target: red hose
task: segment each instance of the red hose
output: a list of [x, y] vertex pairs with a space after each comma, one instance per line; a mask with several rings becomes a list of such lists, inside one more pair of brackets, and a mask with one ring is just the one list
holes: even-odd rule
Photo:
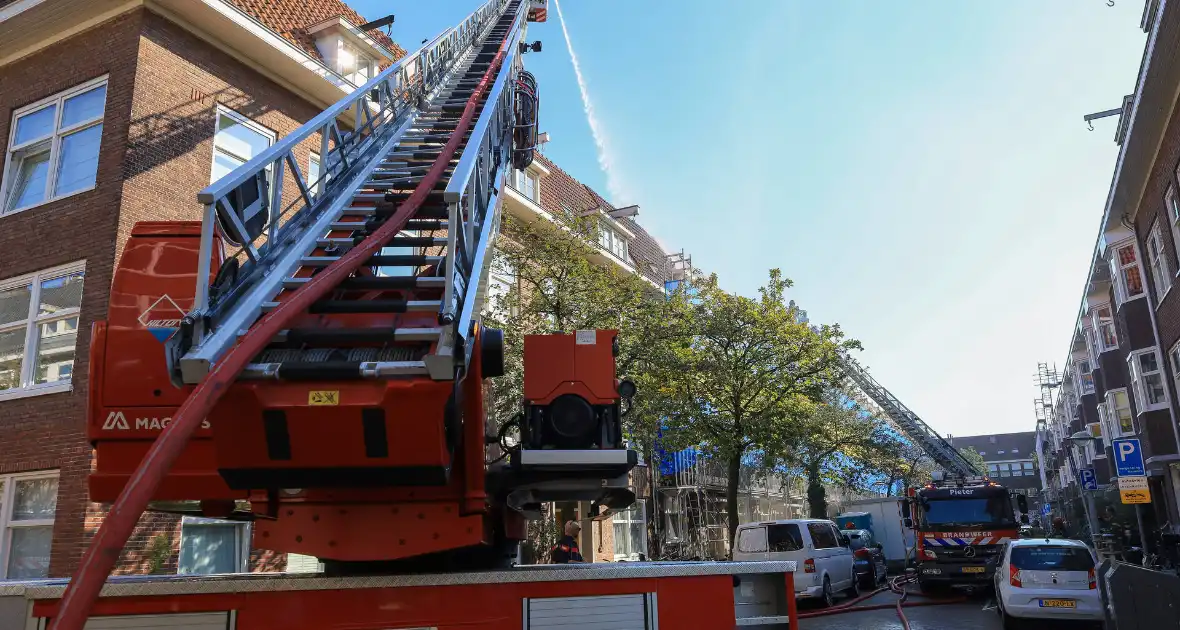
[[327, 267], [261, 318], [213, 367], [174, 414], [124, 487], [85, 553], [75, 577], [67, 585], [59, 609], [50, 626], [51, 630], [81, 630], [126, 542], [158, 487], [194, 432], [245, 367], [293, 318], [307, 309], [360, 267], [400, 231], [425, 200], [441, 177], [470, 126], [480, 99], [503, 60], [506, 39], [466, 104], [456, 129], [431, 167], [410, 196], [387, 221], [333, 264]]
[[910, 626], [902, 609], [906, 608], [961, 603], [967, 600], [963, 597], [913, 602], [905, 601], [910, 593], [903, 586], [914, 579], [907, 576], [899, 576], [891, 579], [888, 590], [901, 596], [896, 602], [887, 604], [877, 604], [861, 606], [853, 605], [887, 590], [885, 587], [878, 589], [867, 595], [861, 596], [840, 605], [821, 610], [799, 614], [797, 618], [802, 619], [855, 612], [891, 609], [895, 609], [904, 629], [909, 630]]

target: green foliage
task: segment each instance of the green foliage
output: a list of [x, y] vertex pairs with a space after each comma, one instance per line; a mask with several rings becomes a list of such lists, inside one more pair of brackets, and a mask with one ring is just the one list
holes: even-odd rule
[[976, 470], [980, 475], [986, 475], [988, 470], [986, 462], [981, 454], [974, 447], [966, 447], [958, 449], [963, 456]]
[[839, 352], [860, 345], [845, 339], [838, 325], [809, 326], [794, 305], [785, 304], [785, 293], [792, 283], [773, 269], [757, 300], [720, 290], [715, 276], [698, 283], [690, 308], [691, 342], [677, 348], [671, 368], [660, 374], [661, 411], [668, 418], [665, 439], [672, 450], [695, 445], [726, 462], [728, 477], [728, 522], [731, 541], [737, 526], [737, 492], [743, 455], [752, 451], [763, 453], [767, 467], [801, 438], [805, 422], [829, 385], [837, 379]]
[[148, 574], [159, 574], [164, 572], [164, 568], [172, 553], [172, 545], [168, 536], [163, 533], [158, 533], [151, 540], [146, 550], [148, 558]]

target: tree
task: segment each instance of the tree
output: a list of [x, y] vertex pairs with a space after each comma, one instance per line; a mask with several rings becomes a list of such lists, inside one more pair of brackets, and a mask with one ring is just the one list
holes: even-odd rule
[[667, 428], [663, 436], [669, 446], [682, 448], [693, 446], [725, 462], [727, 473], [727, 519], [731, 541], [738, 525], [737, 498], [743, 458], [752, 453], [768, 458], [780, 457], [786, 445], [796, 442], [803, 422], [837, 375], [839, 352], [859, 344], [845, 340], [838, 325], [809, 326], [795, 306], [784, 304], [785, 291], [793, 284], [775, 268], [756, 299], [730, 294], [718, 288], [715, 275], [697, 283], [691, 307], [692, 342], [674, 349], [675, 361], [660, 375]]
[[974, 447], [966, 447], [958, 449], [960, 453], [975, 469], [980, 475], [986, 475], [988, 471], [988, 467], [982, 455]]
[[[592, 239], [597, 233], [596, 217], [556, 216], [556, 222], [526, 223], [505, 215], [491, 270], [498, 278], [512, 278], [507, 287], [501, 286], [491, 300], [484, 322], [505, 332], [505, 375], [491, 382], [488, 400], [489, 417], [501, 428], [520, 412], [523, 389], [523, 342], [526, 335], [589, 329], [617, 329], [620, 351], [615, 363], [619, 377], [635, 381], [638, 392], [624, 418], [624, 436], [650, 463], [653, 459], [659, 418], [658, 381], [652, 374], [666, 371], [662, 366], [687, 339], [689, 311], [683, 290], [666, 297], [662, 289], [608, 261], [601, 261]], [[654, 494], [654, 478], [646, 485]], [[655, 510], [648, 509], [649, 524]], [[648, 541], [658, 540], [652, 531]]]
[[891, 460], [894, 436], [885, 422], [867, 412], [839, 389], [833, 388], [826, 393], [824, 402], [803, 420], [799, 434], [784, 457], [806, 479], [809, 513], [812, 518], [827, 518], [827, 502], [825, 484], [836, 484], [851, 489], [869, 489], [881, 475], [880, 470], [883, 463]]

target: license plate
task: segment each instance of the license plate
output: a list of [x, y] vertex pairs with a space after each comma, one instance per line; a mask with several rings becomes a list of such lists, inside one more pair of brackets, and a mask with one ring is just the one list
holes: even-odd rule
[[1039, 599], [1040, 607], [1047, 608], [1076, 608], [1076, 603], [1074, 600], [1056, 599]]
[[983, 573], [986, 571], [986, 567], [972, 566], [964, 567], [962, 569], [962, 573]]

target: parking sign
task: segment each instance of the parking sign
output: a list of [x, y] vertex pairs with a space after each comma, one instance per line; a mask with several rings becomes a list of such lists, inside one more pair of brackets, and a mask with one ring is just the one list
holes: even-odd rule
[[1140, 440], [1132, 438], [1113, 440], [1112, 445], [1117, 476], [1142, 476], [1146, 475]]
[[1098, 486], [1094, 469], [1092, 468], [1084, 468], [1080, 470], [1080, 477], [1084, 490], [1097, 490]]

